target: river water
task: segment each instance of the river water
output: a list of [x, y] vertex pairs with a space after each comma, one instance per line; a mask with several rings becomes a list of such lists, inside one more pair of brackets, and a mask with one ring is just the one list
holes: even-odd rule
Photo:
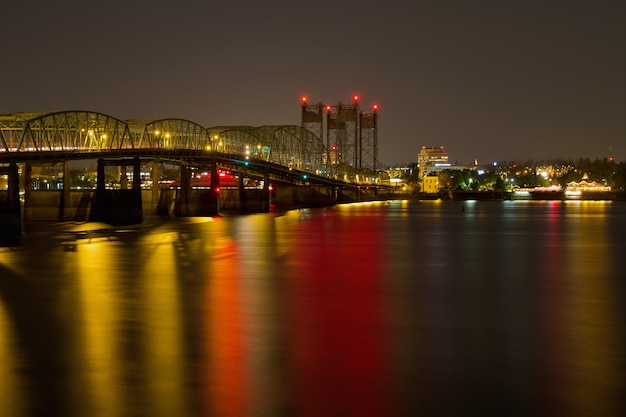
[[101, 224], [27, 224], [20, 245], [0, 248], [0, 416], [361, 416], [626, 416], [626, 203], [610, 202], [509, 201], [485, 202], [394, 201], [242, 216], [177, 219], [150, 218], [141, 225], [119, 229]]

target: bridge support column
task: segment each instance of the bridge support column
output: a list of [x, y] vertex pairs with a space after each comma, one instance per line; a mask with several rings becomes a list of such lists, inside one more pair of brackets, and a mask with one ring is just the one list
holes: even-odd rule
[[248, 209], [247, 204], [247, 195], [244, 183], [244, 171], [239, 169], [238, 174], [238, 207], [240, 212], [247, 212]]
[[180, 166], [180, 189], [176, 200], [175, 209], [175, 214], [182, 217], [189, 216], [189, 197], [191, 190], [191, 179], [192, 171], [190, 167], [183, 163]]
[[361, 191], [359, 187], [338, 187], [338, 194], [337, 199], [339, 203], [357, 202], [361, 201]]
[[13, 162], [7, 167], [0, 167], [0, 176], [7, 176], [6, 190], [0, 191], [0, 239], [5, 243], [11, 243], [18, 240], [22, 230], [21, 219], [21, 213], [19, 195], [19, 173], [17, 165]]
[[205, 188], [193, 188], [193, 179], [192, 181], [193, 170], [189, 165], [181, 164], [180, 171], [180, 182], [181, 186], [178, 192], [175, 204], [175, 214], [182, 217], [191, 216], [213, 216], [218, 215], [219, 207], [219, 177], [216, 162], [211, 165], [211, 186], [209, 189]]
[[[99, 221], [114, 224], [132, 224], [139, 223], [143, 220], [142, 207], [140, 169], [141, 165], [139, 158], [135, 158], [132, 160], [125, 159], [119, 160], [107, 160], [99, 159], [97, 169], [97, 184], [94, 205], [91, 212], [91, 221]], [[115, 166], [119, 167], [122, 174], [120, 181], [121, 189], [117, 190], [107, 190], [105, 187], [105, 166]], [[126, 166], [133, 166], [133, 175], [132, 188], [128, 189], [128, 184], [126, 176]]]
[[127, 169], [125, 165], [121, 166], [118, 166], [119, 172], [119, 177], [120, 187], [123, 191], [128, 189], [128, 184]]
[[60, 201], [59, 220], [62, 221], [67, 221], [69, 218], [69, 208], [71, 201], [70, 190], [71, 184], [70, 161], [63, 161], [63, 188]]
[[151, 172], [152, 187], [151, 194], [151, 204], [149, 212], [151, 214], [157, 213], [157, 210], [160, 199], [160, 193], [161, 191], [159, 183], [160, 176], [159, 169], [159, 162], [156, 160], [150, 162]]
[[303, 186], [301, 185], [294, 184], [290, 185], [279, 185], [274, 191], [274, 198], [273, 203], [277, 208], [284, 209], [303, 207], [320, 207], [332, 205], [337, 203], [337, 196], [335, 187], [328, 185], [319, 185], [311, 184]]
[[32, 164], [25, 162], [23, 171], [24, 181], [24, 214], [23, 216], [25, 221], [33, 220], [32, 197], [33, 188], [32, 173]]
[[207, 210], [208, 208], [209, 215], [219, 215], [219, 203], [220, 185], [218, 168], [216, 162], [212, 162], [211, 166], [210, 183], [210, 187]]
[[271, 196], [269, 188], [270, 187], [269, 178], [269, 171], [266, 169], [264, 173], [264, 183], [262, 193], [262, 205], [261, 210], [264, 212], [268, 212], [270, 211], [271, 203]]

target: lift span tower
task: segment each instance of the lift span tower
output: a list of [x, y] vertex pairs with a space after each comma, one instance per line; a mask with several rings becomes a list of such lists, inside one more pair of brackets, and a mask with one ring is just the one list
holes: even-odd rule
[[301, 126], [319, 137], [321, 141], [326, 143], [325, 163], [329, 167], [340, 165], [348, 165], [358, 169], [364, 168], [376, 171], [378, 167], [378, 104], [373, 104], [370, 112], [361, 111], [359, 105], [359, 96], [355, 94], [352, 98], [352, 103], [344, 103], [340, 102], [336, 105], [326, 105], [322, 103], [310, 104], [307, 96], [302, 96], [301, 101], [302, 111]]

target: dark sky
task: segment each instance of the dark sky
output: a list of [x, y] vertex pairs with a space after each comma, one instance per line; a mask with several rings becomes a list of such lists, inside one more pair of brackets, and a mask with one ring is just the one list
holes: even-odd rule
[[300, 124], [300, 95], [307, 94], [312, 102], [350, 102], [352, 94], [359, 93], [363, 110], [379, 102], [379, 158], [385, 165], [414, 161], [420, 146], [446, 146], [452, 161], [488, 163], [492, 161], [607, 156], [611, 145], [617, 161], [626, 160], [626, 3], [622, 0], [546, 0], [504, 1], [500, 0], [304, 1], [293, 0], [149, 1], [53, 1], [3, 0], [1, 10], [0, 112], [63, 110], [94, 110], [122, 119], [175, 117], [191, 120], [203, 126]]

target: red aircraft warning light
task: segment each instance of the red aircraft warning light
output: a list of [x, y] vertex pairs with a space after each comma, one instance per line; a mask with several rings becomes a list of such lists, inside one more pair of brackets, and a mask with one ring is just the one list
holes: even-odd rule
[[331, 110], [331, 105], [327, 105], [326, 108], [327, 112], [329, 112], [330, 114]]
[[302, 96], [301, 99], [302, 103], [305, 104], [307, 103], [308, 99], [308, 97], [306, 96]]
[[373, 111], [376, 112], [378, 111], [379, 105], [377, 104], [373, 104]]
[[359, 97], [356, 93], [354, 96], [353, 94], [353, 100], [356, 104], [359, 100]]

